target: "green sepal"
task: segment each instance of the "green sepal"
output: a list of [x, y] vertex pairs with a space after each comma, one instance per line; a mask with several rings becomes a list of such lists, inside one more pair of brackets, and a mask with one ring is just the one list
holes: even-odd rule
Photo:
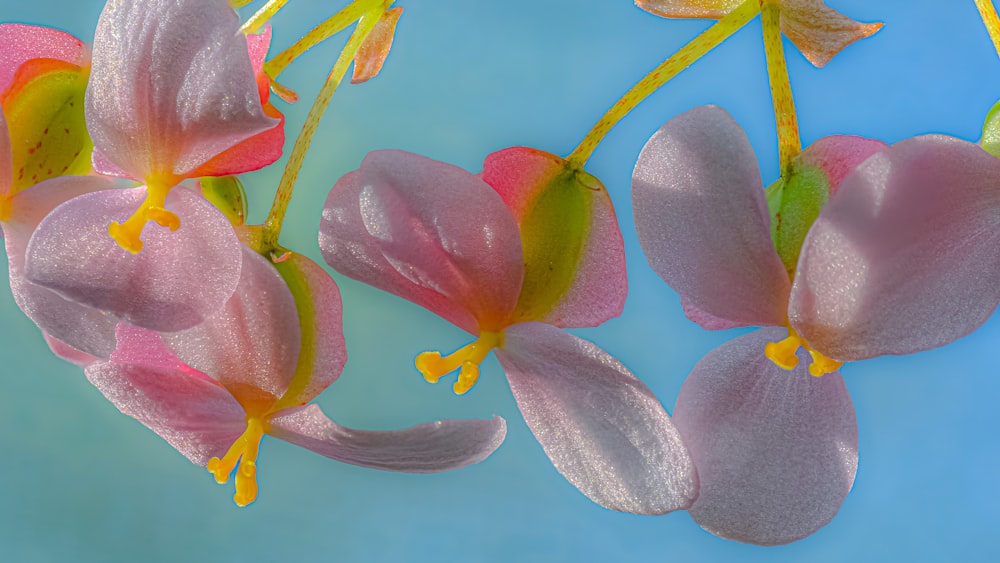
[[771, 237], [779, 256], [790, 276], [793, 277], [803, 242], [810, 229], [829, 197], [830, 185], [824, 173], [819, 167], [794, 161], [787, 174], [767, 188], [766, 193], [768, 207], [771, 218]]
[[1000, 100], [989, 110], [984, 123], [980, 144], [985, 151], [994, 156], [1000, 158]]
[[245, 190], [240, 180], [235, 176], [224, 176], [222, 177], [202, 177], [200, 181], [203, 196], [226, 216], [235, 227], [245, 224], [246, 216], [248, 211]]

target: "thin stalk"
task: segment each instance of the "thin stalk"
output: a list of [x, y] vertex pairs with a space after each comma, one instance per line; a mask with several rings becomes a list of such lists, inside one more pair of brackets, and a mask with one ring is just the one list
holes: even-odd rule
[[259, 251], [265, 252], [279, 248], [278, 241], [283, 220], [285, 216], [295, 183], [301, 170], [305, 155], [315, 134], [318, 125], [338, 86], [343, 79], [358, 50], [392, 0], [383, 0], [364, 14], [332, 68], [326, 80], [309, 111], [305, 122], [295, 142], [282, 176], [269, 214], [263, 226], [262, 240], [263, 246]]
[[270, 0], [262, 7], [242, 25], [239, 31], [246, 34], [254, 33], [258, 30], [286, 4], [289, 0]]
[[779, 24], [780, 8], [776, 0], [761, 0], [761, 16], [766, 60], [777, 128], [780, 168], [783, 175], [787, 171], [792, 159], [802, 151], [796, 114], [787, 68]]
[[974, 0], [978, 10], [999, 57], [1000, 57], [1000, 19], [995, 8], [990, 0]]
[[760, 0], [746, 0], [738, 7], [684, 46], [655, 68], [636, 84], [617, 102], [608, 111], [594, 126], [567, 159], [578, 166], [582, 167], [608, 132], [626, 115], [648, 96], [697, 60], [713, 49], [747, 23], [760, 12]]

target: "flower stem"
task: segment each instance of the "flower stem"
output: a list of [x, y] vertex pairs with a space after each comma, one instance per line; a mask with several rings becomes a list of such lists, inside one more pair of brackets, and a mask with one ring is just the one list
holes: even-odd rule
[[297, 137], [282, 176], [269, 214], [263, 225], [262, 241], [263, 247], [258, 251], [265, 252], [278, 248], [278, 240], [282, 224], [292, 193], [294, 185], [301, 170], [305, 154], [309, 147], [314, 136], [320, 120], [339, 84], [343, 79], [348, 68], [365, 39], [393, 0], [382, 0], [377, 3], [367, 2], [370, 6], [358, 21], [357, 26], [340, 54], [308, 113], [304, 124]]
[[1000, 57], [1000, 19], [995, 8], [990, 0], [975, 0], [975, 3], [992, 41], [997, 52]]
[[783, 175], [794, 157], [802, 151], [794, 103], [788, 75], [779, 23], [780, 7], [776, 0], [761, 0], [761, 16], [766, 60], [778, 135], [780, 169]]
[[567, 158], [570, 162], [582, 167], [608, 132], [626, 115], [648, 96], [718, 45], [755, 17], [760, 10], [760, 0], [746, 0], [738, 7], [684, 46], [655, 68], [637, 83], [617, 102], [608, 111], [594, 126], [580, 143]]
[[261, 27], [272, 17], [286, 4], [288, 0], [270, 0], [248, 19], [241, 27], [239, 31], [245, 34], [255, 33]]

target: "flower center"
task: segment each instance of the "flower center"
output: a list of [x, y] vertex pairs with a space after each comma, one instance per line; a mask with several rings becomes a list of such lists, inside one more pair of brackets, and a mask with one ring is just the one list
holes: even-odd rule
[[212, 457], [208, 462], [207, 468], [214, 476], [218, 484], [225, 484], [236, 468], [234, 501], [237, 505], [242, 507], [251, 503], [256, 499], [258, 492], [258, 487], [256, 479], [256, 460], [258, 455], [260, 443], [264, 433], [264, 424], [261, 418], [255, 417], [248, 417], [246, 430], [233, 444], [223, 458]]
[[459, 376], [453, 386], [454, 393], [461, 395], [467, 392], [476, 382], [480, 373], [479, 365], [492, 349], [503, 345], [503, 331], [493, 332], [487, 331], [482, 333], [476, 340], [446, 356], [442, 356], [440, 352], [424, 352], [418, 355], [415, 362], [417, 368], [428, 382], [435, 383], [443, 376], [459, 369]]
[[123, 223], [113, 222], [108, 226], [108, 233], [124, 249], [136, 255], [143, 249], [143, 243], [140, 239], [140, 234], [148, 221], [153, 221], [162, 226], [168, 228], [172, 231], [176, 231], [180, 225], [180, 221], [176, 214], [165, 209], [165, 198], [172, 185], [156, 182], [147, 185], [147, 194], [145, 200], [131, 217]]
[[809, 367], [809, 373], [815, 377], [819, 377], [836, 371], [842, 366], [843, 362], [830, 359], [821, 353], [811, 348], [806, 341], [799, 336], [793, 328], [788, 327], [788, 337], [778, 342], [770, 342], [765, 345], [765, 355], [773, 362], [780, 367], [787, 370], [792, 370], [797, 366], [799, 359], [796, 353], [800, 347], [804, 348], [811, 354], [812, 362]]

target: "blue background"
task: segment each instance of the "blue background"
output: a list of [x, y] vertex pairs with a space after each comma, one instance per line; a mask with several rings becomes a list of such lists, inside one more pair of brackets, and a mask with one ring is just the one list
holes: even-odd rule
[[[451, 394], [450, 383], [427, 385], [413, 367], [413, 356], [426, 349], [452, 350], [468, 341], [467, 334], [407, 302], [335, 275], [343, 291], [349, 360], [343, 376], [318, 401], [337, 422], [356, 428], [391, 429], [440, 418], [505, 416], [510, 426], [506, 442], [488, 461], [459, 471], [429, 476], [384, 473], [340, 464], [278, 440], [265, 439], [260, 457], [260, 500], [242, 510], [231, 502], [232, 485], [222, 486], [138, 423], [122, 415], [86, 382], [79, 370], [54, 358], [8, 294], [0, 298], [2, 367], [0, 394], [0, 559], [7, 561], [507, 561], [675, 560], [680, 561], [986, 561], [1000, 554], [1000, 487], [997, 483], [1000, 382], [995, 354], [1000, 322], [993, 318], [976, 333], [939, 350], [846, 365], [842, 371], [855, 402], [860, 435], [860, 463], [855, 487], [832, 524], [790, 546], [763, 548], [722, 540], [701, 530], [684, 511], [656, 518], [615, 513], [589, 502], [557, 473], [524, 425], [497, 362], [489, 358], [478, 386], [463, 398]], [[595, 2], [556, 0], [405, 2], [393, 52], [379, 78], [338, 92], [309, 154], [282, 240], [287, 246], [318, 259], [316, 237], [322, 203], [337, 177], [357, 166], [370, 149], [408, 149], [478, 171], [486, 153], [523, 144], [566, 155], [610, 104], [658, 62], [710, 24], [705, 21], [668, 21], [644, 13], [627, 0]], [[830, 5], [859, 20], [887, 22], [881, 33], [848, 48], [824, 69], [813, 69], [787, 41], [786, 48], [804, 144], [832, 133], [859, 134], [891, 142], [934, 131], [977, 141], [983, 118], [1000, 93], [1000, 63], [970, 2], [830, 0]], [[645, 102], [608, 136], [587, 167], [607, 185], [616, 204], [628, 254], [631, 292], [623, 315], [599, 328], [576, 331], [618, 357], [652, 388], [671, 412], [680, 384], [700, 357], [735, 333], [709, 333], [684, 319], [677, 296], [651, 272], [635, 239], [629, 195], [631, 167], [645, 140], [667, 119], [696, 105], [721, 104], [745, 127], [760, 160], [765, 185], [777, 177], [776, 142], [758, 19]], [[4, 2], [0, 19], [55, 25], [90, 41], [101, 5], [95, 0]], [[344, 38], [338, 38], [295, 62], [281, 81], [299, 90], [303, 103], [283, 107], [293, 136]], [[275, 20], [275, 48], [283, 48], [336, 8], [339, 3], [293, 0]], [[281, 172], [279, 165], [246, 178], [254, 217], [262, 220]]]

